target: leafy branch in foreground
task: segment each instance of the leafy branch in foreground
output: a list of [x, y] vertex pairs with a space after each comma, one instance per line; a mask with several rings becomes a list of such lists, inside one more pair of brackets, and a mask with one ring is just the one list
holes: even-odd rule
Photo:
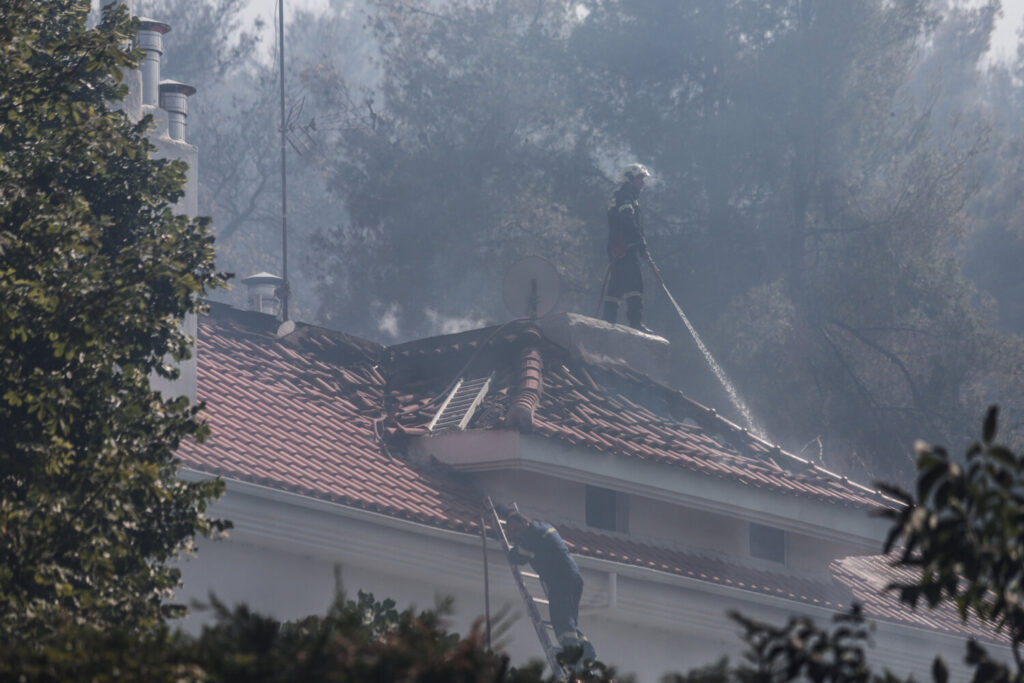
[[921, 442], [916, 443], [918, 477], [913, 494], [899, 487], [881, 484], [882, 489], [904, 505], [883, 511], [880, 515], [894, 521], [883, 550], [887, 553], [897, 548], [897, 564], [920, 571], [920, 579], [911, 583], [894, 582], [889, 588], [898, 591], [900, 600], [913, 608], [923, 599], [929, 608], [945, 603], [954, 605], [964, 623], [971, 615], [1009, 637], [1018, 672], [1013, 677], [1003, 664], [990, 660], [981, 645], [971, 643], [966, 660], [987, 674], [975, 680], [1020, 680], [1024, 675], [1021, 647], [1024, 636], [1024, 457], [996, 442], [998, 409], [993, 405], [985, 416], [981, 441], [969, 446], [964, 463], [954, 461], [944, 448]]
[[127, 95], [122, 73], [137, 66], [142, 51], [127, 48], [138, 25], [120, 4], [108, 8], [97, 28], [87, 27], [90, 0], [0, 1], [0, 426], [0, 625], [4, 638], [44, 648], [48, 637], [71, 623], [158, 630], [163, 620], [184, 610], [167, 602], [180, 579], [172, 557], [191, 546], [194, 535], [224, 528], [204, 515], [206, 503], [223, 489], [220, 482], [185, 483], [177, 477], [176, 448], [186, 438], [202, 438], [207, 430], [186, 398], [164, 398], [149, 386], [152, 375], [174, 378], [178, 371], [167, 361], [189, 358], [192, 340], [181, 330], [181, 319], [200, 310], [207, 290], [224, 283], [215, 270], [208, 221], [181, 215], [174, 210], [186, 186], [185, 163], [150, 158], [154, 149], [146, 138], [152, 119], [135, 122], [109, 106]]
[[[788, 681], [811, 681], [817, 683], [896, 683], [903, 680], [888, 672], [880, 675], [872, 673], [866, 657], [866, 649], [870, 642], [870, 627], [865, 621], [861, 606], [855, 603], [849, 612], [834, 615], [832, 629], [821, 628], [808, 618], [794, 617], [783, 626], [775, 626], [751, 619], [733, 611], [729, 616], [743, 628], [743, 638], [748, 647], [745, 657], [747, 665], [740, 668], [733, 680], [745, 683], [782, 683]], [[937, 659], [935, 671], [945, 672], [945, 666]]]

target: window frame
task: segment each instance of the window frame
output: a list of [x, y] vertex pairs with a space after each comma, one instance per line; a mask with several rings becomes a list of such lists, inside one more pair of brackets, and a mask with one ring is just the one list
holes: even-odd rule
[[788, 558], [788, 534], [784, 529], [754, 522], [749, 522], [748, 545], [748, 552], [752, 558], [771, 562], [785, 566]]
[[585, 506], [584, 515], [586, 527], [622, 533], [629, 533], [629, 498], [628, 494], [608, 488], [587, 484], [585, 488]]

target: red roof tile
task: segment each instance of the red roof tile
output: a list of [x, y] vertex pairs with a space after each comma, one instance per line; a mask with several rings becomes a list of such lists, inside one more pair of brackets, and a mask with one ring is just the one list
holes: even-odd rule
[[929, 609], [922, 603], [915, 611], [904, 605], [898, 600], [898, 592], [883, 590], [891, 583], [914, 583], [915, 577], [914, 572], [908, 568], [893, 566], [889, 556], [875, 555], [843, 558], [832, 562], [831, 569], [836, 579], [851, 590], [855, 598], [864, 604], [866, 616], [879, 620], [911, 624], [921, 627], [963, 635], [1009, 645], [1010, 639], [1004, 634], [994, 635], [991, 629], [981, 626], [973, 615], [969, 614], [969, 621], [963, 623], [954, 607], [942, 604], [935, 609]]
[[[479, 510], [476, 493], [445, 469], [415, 468], [401, 459], [391, 457], [376, 439], [374, 423], [381, 411], [366, 409], [380, 405], [384, 386], [380, 375], [373, 366], [380, 347], [323, 331], [311, 331], [308, 339], [277, 341], [271, 333], [245, 326], [245, 315], [202, 316], [197, 344], [198, 372], [198, 398], [206, 402], [205, 416], [214, 434], [204, 444], [185, 443], [179, 453], [185, 466], [223, 476], [249, 481], [447, 528], [466, 530], [477, 529]], [[325, 351], [348, 358], [345, 366], [329, 363], [320, 357]], [[289, 348], [288, 343], [300, 343], [300, 349]]]

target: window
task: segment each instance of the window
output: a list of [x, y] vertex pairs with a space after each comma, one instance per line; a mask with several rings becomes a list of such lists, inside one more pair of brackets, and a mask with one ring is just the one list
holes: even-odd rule
[[750, 556], [783, 564], [785, 563], [785, 532], [780, 529], [755, 523], [750, 523]]
[[628, 498], [627, 494], [600, 487], [586, 485], [586, 524], [591, 527], [613, 531], [628, 532]]

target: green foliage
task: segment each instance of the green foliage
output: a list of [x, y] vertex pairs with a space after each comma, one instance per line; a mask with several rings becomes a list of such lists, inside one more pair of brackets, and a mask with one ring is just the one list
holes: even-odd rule
[[[508, 2], [449, 0], [424, 9], [407, 2], [375, 0], [368, 19], [380, 51], [381, 82], [367, 92], [329, 68], [307, 71], [308, 110], [342, 121], [323, 138], [329, 151], [321, 165], [344, 209], [319, 242], [323, 261], [320, 318], [369, 335], [411, 336], [449, 331], [505, 315], [493, 291], [495, 276], [524, 253], [544, 254], [561, 270], [568, 291], [562, 303], [569, 310], [591, 313], [604, 270], [605, 207], [612, 169], [627, 158], [649, 162], [656, 176], [643, 197], [649, 242], [669, 285], [772, 438], [795, 450], [817, 436], [836, 471], [898, 479], [912, 476], [913, 461], [890, 447], [922, 435], [934, 440], [957, 440], [973, 400], [986, 390], [1013, 395], [1021, 352], [997, 333], [961, 269], [961, 251], [988, 141], [980, 117], [957, 128], [957, 102], [931, 100], [918, 65], [924, 44], [966, 47], [955, 74], [971, 73], [992, 16], [990, 6], [943, 23], [935, 5], [924, 0], [695, 2]], [[654, 327], [685, 349], [692, 342], [653, 286], [647, 312]], [[704, 382], [690, 368], [677, 378], [698, 401], [721, 406], [727, 402], [712, 378]]]
[[[444, 630], [444, 618], [451, 606], [443, 604], [436, 609], [417, 612], [412, 609], [397, 611], [393, 600], [376, 601], [372, 594], [359, 592], [357, 600], [346, 600], [340, 595], [324, 617], [313, 616], [285, 624], [250, 612], [243, 607], [230, 612], [222, 605], [217, 605], [217, 622], [203, 631], [196, 644], [194, 662], [211, 680], [282, 681], [310, 680], [323, 681], [526, 681], [527, 671], [517, 675], [510, 672], [507, 658], [485, 650], [479, 625], [465, 639]], [[535, 681], [537, 669], [530, 669]]]
[[782, 683], [788, 681], [805, 681], [817, 683], [895, 683], [900, 680], [888, 672], [878, 676], [872, 672], [866, 658], [866, 648], [869, 644], [870, 633], [859, 605], [855, 604], [848, 613], [840, 613], [833, 617], [834, 626], [830, 629], [823, 629], [806, 617], [791, 618], [785, 626], [777, 627], [732, 612], [731, 617], [743, 628], [743, 638], [748, 648], [745, 654], [747, 665], [739, 668], [734, 679], [739, 683]]
[[[939, 18], [923, 0], [836, 2], [828, 0], [730, 3], [701, 0], [682, 9], [673, 3], [594, 2], [572, 39], [590, 126], [652, 165], [657, 181], [650, 190], [650, 245], [674, 291], [773, 438], [796, 448], [819, 434], [835, 469], [894, 477], [910, 475], [911, 461], [892, 455], [890, 443], [908, 443], [922, 433], [950, 439], [949, 425], [966, 423], [962, 392], [987, 365], [980, 318], [951, 247], [962, 237], [966, 222], [963, 205], [976, 189], [968, 166], [982, 141], [972, 130], [941, 137], [933, 135], [931, 110], [908, 95], [914, 57]], [[674, 320], [657, 327], [679, 329]]]
[[[144, 635], [118, 626], [103, 630], [66, 623], [57, 631], [52, 647], [42, 650], [11, 642], [0, 642], [0, 677], [7, 678], [20, 674], [37, 681], [146, 681], [150, 683], [181, 683], [186, 681], [268, 683], [303, 681], [353, 683], [367, 681], [539, 683], [544, 679], [540, 662], [518, 669], [510, 667], [508, 657], [485, 649], [479, 622], [465, 639], [444, 629], [444, 620], [450, 605], [442, 604], [433, 610], [396, 610], [393, 600], [377, 601], [372, 594], [360, 592], [356, 600], [347, 600], [340, 594], [326, 614], [285, 623], [252, 612], [242, 605], [231, 610], [214, 599], [215, 620], [199, 636], [173, 635], [164, 630]], [[586, 676], [579, 681], [606, 681], [610, 678]]]
[[[992, 657], [977, 641], [968, 640], [964, 661], [972, 671], [971, 683], [1023, 681], [1024, 667], [1019, 648], [1024, 639], [1022, 613], [1022, 524], [1024, 520], [1024, 457], [996, 442], [998, 408], [990, 407], [984, 419], [981, 441], [968, 448], [965, 463], [954, 462], [944, 448], [919, 442], [917, 446], [917, 475], [914, 493], [893, 485], [879, 484], [901, 504], [880, 514], [893, 522], [883, 550], [888, 553], [897, 548], [895, 565], [915, 570], [916, 581], [889, 585], [909, 608], [915, 608], [922, 600], [930, 609], [943, 604], [955, 605], [964, 621], [973, 616], [1010, 636], [1017, 670]], [[872, 673], [864, 653], [870, 637], [860, 609], [856, 604], [848, 614], [836, 615], [833, 630], [822, 629], [806, 618], [793, 618], [785, 627], [775, 627], [735, 614], [731, 615], [744, 629], [749, 667], [739, 668], [737, 681], [767, 683], [796, 680], [860, 683], [879, 681], [894, 683], [900, 680], [891, 673]], [[935, 683], [948, 683], [950, 674], [940, 655], [935, 657], [931, 674]]]
[[173, 636], [164, 628], [141, 631], [121, 626], [98, 628], [92, 625], [78, 623], [72, 618], [61, 618], [51, 623], [45, 647], [19, 639], [0, 640], [0, 679], [12, 681], [32, 681], [36, 683], [54, 683], [81, 682], [98, 683], [133, 682], [162, 683], [202, 681], [201, 672], [193, 665], [176, 663], [176, 654], [183, 641], [180, 636]]
[[126, 95], [121, 73], [134, 67], [141, 54], [127, 48], [136, 26], [122, 7], [106, 13], [98, 28], [86, 28], [89, 0], [0, 1], [0, 425], [0, 627], [6, 639], [44, 644], [47, 633], [67, 623], [147, 629], [182, 610], [164, 602], [178, 582], [178, 571], [166, 565], [195, 535], [223, 527], [202, 514], [208, 500], [221, 491], [221, 484], [180, 482], [173, 453], [184, 438], [202, 438], [207, 430], [185, 398], [164, 400], [149, 387], [152, 374], [171, 379], [178, 373], [167, 361], [189, 358], [191, 344], [178, 322], [200, 309], [200, 296], [224, 280], [213, 271], [213, 248], [206, 221], [175, 214], [174, 204], [182, 197], [186, 170], [182, 162], [150, 159], [151, 145], [144, 139], [150, 118], [134, 123], [110, 107]]
[[898, 548], [900, 564], [920, 570], [920, 578], [914, 582], [893, 584], [903, 602], [914, 607], [923, 600], [930, 607], [947, 602], [955, 606], [965, 622], [972, 615], [1010, 636], [1020, 673], [1024, 673], [1020, 649], [1024, 639], [1024, 498], [1024, 457], [996, 442], [998, 409], [991, 407], [985, 418], [981, 440], [967, 450], [965, 463], [952, 460], [944, 448], [921, 442], [917, 444], [918, 479], [914, 493], [889, 485], [883, 489], [902, 503], [901, 508], [884, 511], [884, 516], [894, 521], [884, 549]]

